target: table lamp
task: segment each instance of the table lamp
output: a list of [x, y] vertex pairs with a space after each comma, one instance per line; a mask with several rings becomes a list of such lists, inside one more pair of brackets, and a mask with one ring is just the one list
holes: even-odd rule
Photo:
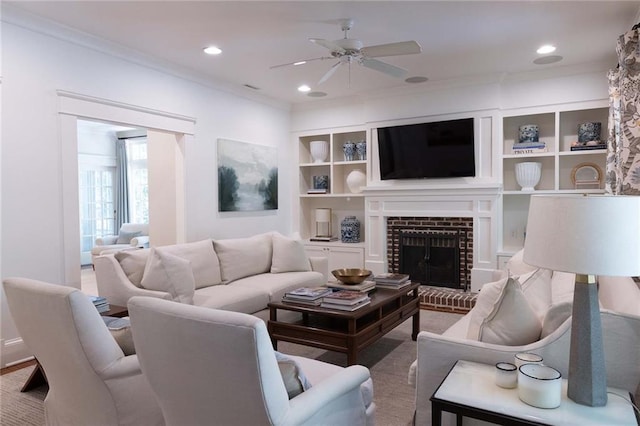
[[332, 228], [331, 221], [332, 212], [330, 208], [317, 208], [315, 211], [316, 235], [318, 237], [332, 237], [331, 232]]
[[607, 391], [602, 332], [596, 281], [596, 275], [618, 276], [640, 276], [640, 196], [577, 195], [535, 195], [531, 197], [524, 250], [524, 261], [528, 264], [551, 270], [568, 272], [576, 274], [573, 302], [569, 367], [567, 396], [578, 404], [597, 407], [607, 405]]

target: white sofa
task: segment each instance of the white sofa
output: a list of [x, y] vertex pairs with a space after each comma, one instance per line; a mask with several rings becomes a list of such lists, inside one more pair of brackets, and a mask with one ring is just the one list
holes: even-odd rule
[[[558, 369], [566, 378], [568, 371], [574, 275], [534, 268], [523, 263], [521, 251], [508, 262], [507, 267], [518, 281], [510, 281], [506, 274], [494, 283], [485, 284], [480, 291], [475, 307], [441, 335], [427, 332], [420, 332], [417, 339], [417, 358], [409, 370], [409, 382], [416, 386], [416, 425], [422, 425], [431, 423], [431, 405], [429, 399], [457, 360], [473, 361], [492, 365], [500, 361], [512, 362], [515, 354], [521, 352], [533, 352], [542, 355], [546, 364]], [[629, 277], [599, 277], [599, 294], [608, 386], [617, 387], [638, 395], [640, 388], [640, 287]], [[443, 413], [443, 425], [455, 424], [455, 416], [449, 413]], [[464, 424], [478, 423], [469, 419], [464, 419]]]
[[92, 262], [95, 266], [95, 258], [108, 251], [127, 250], [139, 247], [147, 247], [149, 242], [149, 225], [140, 223], [124, 223], [120, 229], [118, 235], [111, 235], [100, 237], [95, 240], [95, 244], [91, 251]]
[[299, 287], [325, 285], [328, 278], [328, 259], [321, 257], [307, 257], [300, 241], [294, 240], [273, 232], [246, 238], [214, 240], [209, 239], [196, 242], [109, 254], [97, 257], [95, 265], [98, 292], [112, 304], [126, 306], [129, 299], [134, 296], [149, 296], [207, 307], [253, 314], [266, 309], [268, 302], [281, 299], [285, 292]]

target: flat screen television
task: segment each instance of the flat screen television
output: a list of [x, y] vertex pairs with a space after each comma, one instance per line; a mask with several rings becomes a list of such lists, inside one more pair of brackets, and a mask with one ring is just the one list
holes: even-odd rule
[[381, 180], [400, 179], [475, 177], [474, 132], [473, 117], [462, 119], [416, 124], [377, 128], [380, 169], [380, 176]]

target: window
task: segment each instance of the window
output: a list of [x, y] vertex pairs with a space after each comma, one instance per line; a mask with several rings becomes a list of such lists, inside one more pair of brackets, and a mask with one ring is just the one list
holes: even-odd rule
[[81, 252], [89, 252], [94, 245], [95, 239], [101, 237], [114, 234], [114, 177], [115, 171], [113, 167], [109, 167], [94, 166], [92, 167], [81, 167], [79, 173], [80, 218], [81, 244]]
[[149, 217], [148, 181], [147, 158], [147, 138], [139, 139], [127, 139], [126, 144], [128, 168], [128, 177], [129, 183], [128, 187], [129, 215], [129, 222], [134, 223], [148, 223]]

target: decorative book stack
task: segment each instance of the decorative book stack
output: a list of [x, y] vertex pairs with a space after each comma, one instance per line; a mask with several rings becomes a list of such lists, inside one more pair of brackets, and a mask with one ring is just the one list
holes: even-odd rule
[[370, 303], [370, 298], [366, 293], [362, 293], [358, 291], [344, 290], [338, 290], [324, 297], [320, 306], [324, 308], [327, 308], [345, 311], [354, 311]]
[[518, 154], [522, 155], [526, 154], [543, 153], [547, 152], [546, 142], [537, 142], [524, 142], [514, 143], [512, 147], [512, 154]]
[[393, 273], [387, 273], [378, 275], [374, 276], [374, 281], [377, 287], [381, 288], [385, 288], [400, 289], [407, 286], [411, 284], [410, 278], [409, 274]]
[[362, 293], [368, 293], [375, 290], [376, 284], [374, 281], [366, 280], [359, 284], [345, 284], [337, 281], [328, 283], [327, 287], [335, 289], [340, 289], [345, 290], [356, 291]]
[[282, 300], [283, 302], [313, 306], [320, 306], [323, 297], [332, 293], [332, 289], [325, 287], [302, 287], [289, 292], [286, 292]]
[[109, 311], [110, 307], [110, 306], [105, 297], [89, 295], [88, 297], [92, 302], [98, 311], [99, 312], [101, 313]]

